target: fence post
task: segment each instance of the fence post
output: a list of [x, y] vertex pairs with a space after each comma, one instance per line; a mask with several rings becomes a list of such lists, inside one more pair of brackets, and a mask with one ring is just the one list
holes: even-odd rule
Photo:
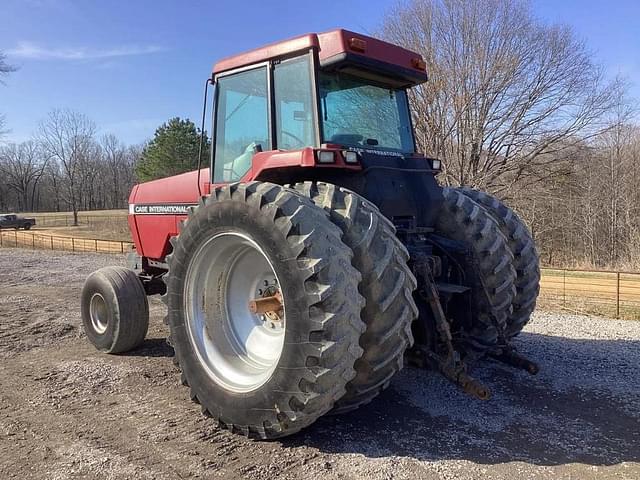
[[32, 232], [31, 236], [32, 234], [32, 249], [35, 249], [35, 236]]
[[18, 247], [17, 234], [17, 230], [14, 230], [14, 236], [15, 242], [15, 246]]
[[563, 269], [563, 306], [566, 307], [566, 269]]
[[121, 246], [121, 253], [124, 253], [124, 242], [122, 241], [120, 242]]
[[76, 238], [72, 237], [72, 251], [75, 252], [75, 239]]
[[50, 236], [51, 250], [54, 250], [53, 240], [53, 236]]
[[94, 240], [95, 244], [95, 250], [96, 254], [98, 252], [97, 245], [97, 239]]
[[616, 319], [620, 318], [620, 271], [616, 272], [617, 279], [616, 286]]

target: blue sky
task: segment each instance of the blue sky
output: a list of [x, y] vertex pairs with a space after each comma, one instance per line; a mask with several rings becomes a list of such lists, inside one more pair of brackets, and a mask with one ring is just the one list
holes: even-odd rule
[[[152, 136], [156, 127], [172, 116], [189, 117], [198, 123], [203, 83], [216, 59], [270, 42], [303, 33], [341, 27], [368, 33], [374, 32], [395, 0], [252, 1], [246, 0], [175, 1], [161, 0], [93, 1], [71, 0], [1, 0], [0, 48], [19, 69], [8, 78], [6, 86], [0, 86], [0, 113], [4, 113], [11, 132], [5, 140], [18, 141], [28, 139], [41, 119], [53, 108], [70, 108], [83, 112], [95, 121], [102, 133], [112, 132], [128, 143], [140, 142]], [[591, 0], [533, 0], [534, 13], [544, 20], [569, 24], [585, 41], [609, 75], [624, 74], [632, 84], [632, 94], [640, 99], [640, 0], [623, 0], [606, 2]]]

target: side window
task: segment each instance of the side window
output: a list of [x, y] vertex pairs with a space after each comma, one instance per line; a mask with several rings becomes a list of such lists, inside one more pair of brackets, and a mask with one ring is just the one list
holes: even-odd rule
[[285, 150], [297, 149], [309, 146], [315, 146], [315, 121], [313, 95], [311, 77], [310, 54], [283, 61], [274, 67], [274, 91], [276, 111], [276, 140], [277, 148]]
[[255, 69], [220, 78], [218, 84], [217, 112], [216, 117], [215, 161], [214, 182], [217, 183], [237, 181], [250, 169], [253, 155], [257, 151], [270, 149], [268, 105], [267, 70], [265, 66]]

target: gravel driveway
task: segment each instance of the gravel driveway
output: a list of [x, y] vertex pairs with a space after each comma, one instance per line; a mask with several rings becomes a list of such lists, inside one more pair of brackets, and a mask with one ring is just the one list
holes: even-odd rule
[[407, 367], [395, 380], [390, 389], [369, 405], [352, 414], [325, 417], [300, 434], [280, 441], [254, 442], [217, 429], [190, 400], [171, 361], [172, 350], [165, 344], [164, 307], [155, 297], [151, 302], [150, 332], [143, 347], [126, 355], [110, 356], [97, 353], [86, 341], [80, 327], [79, 294], [84, 278], [94, 269], [110, 264], [124, 264], [121, 256], [43, 252], [0, 248], [0, 479], [13, 478], [64, 479], [68, 478], [143, 479], [208, 478], [291, 479], [433, 479], [512, 478], [640, 479], [640, 322], [624, 321], [540, 312], [517, 340], [518, 350], [540, 362], [541, 373], [534, 377], [492, 362], [481, 363], [472, 373], [490, 387], [494, 396], [486, 403], [469, 398], [436, 374]]

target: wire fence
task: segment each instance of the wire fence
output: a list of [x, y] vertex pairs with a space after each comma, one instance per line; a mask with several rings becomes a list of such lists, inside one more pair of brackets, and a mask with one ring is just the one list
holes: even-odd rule
[[597, 314], [615, 318], [640, 320], [640, 273], [619, 271], [606, 271], [578, 270], [551, 268], [541, 268], [541, 290], [539, 300], [539, 305], [545, 307], [558, 308], [578, 313]]
[[[36, 219], [36, 225], [39, 227], [50, 227], [73, 226], [74, 224], [72, 215], [46, 215], [40, 216], [36, 214], [31, 217]], [[85, 215], [83, 214], [78, 216], [78, 225], [87, 225], [100, 224], [111, 221], [112, 222], [126, 222], [126, 215]]]
[[65, 251], [80, 252], [113, 253], [124, 253], [130, 251], [133, 247], [132, 242], [112, 240], [57, 236], [32, 232], [16, 231], [4, 231], [0, 230], [0, 247], [19, 247], [37, 249]]
[[[538, 305], [544, 308], [568, 310], [576, 313], [597, 314], [615, 318], [640, 320], [640, 273], [617, 271], [601, 271], [549, 268], [541, 268], [541, 286]], [[59, 236], [31, 232], [0, 230], [0, 247], [19, 247], [37, 249], [79, 252], [124, 253], [133, 249], [133, 243], [126, 241]]]

